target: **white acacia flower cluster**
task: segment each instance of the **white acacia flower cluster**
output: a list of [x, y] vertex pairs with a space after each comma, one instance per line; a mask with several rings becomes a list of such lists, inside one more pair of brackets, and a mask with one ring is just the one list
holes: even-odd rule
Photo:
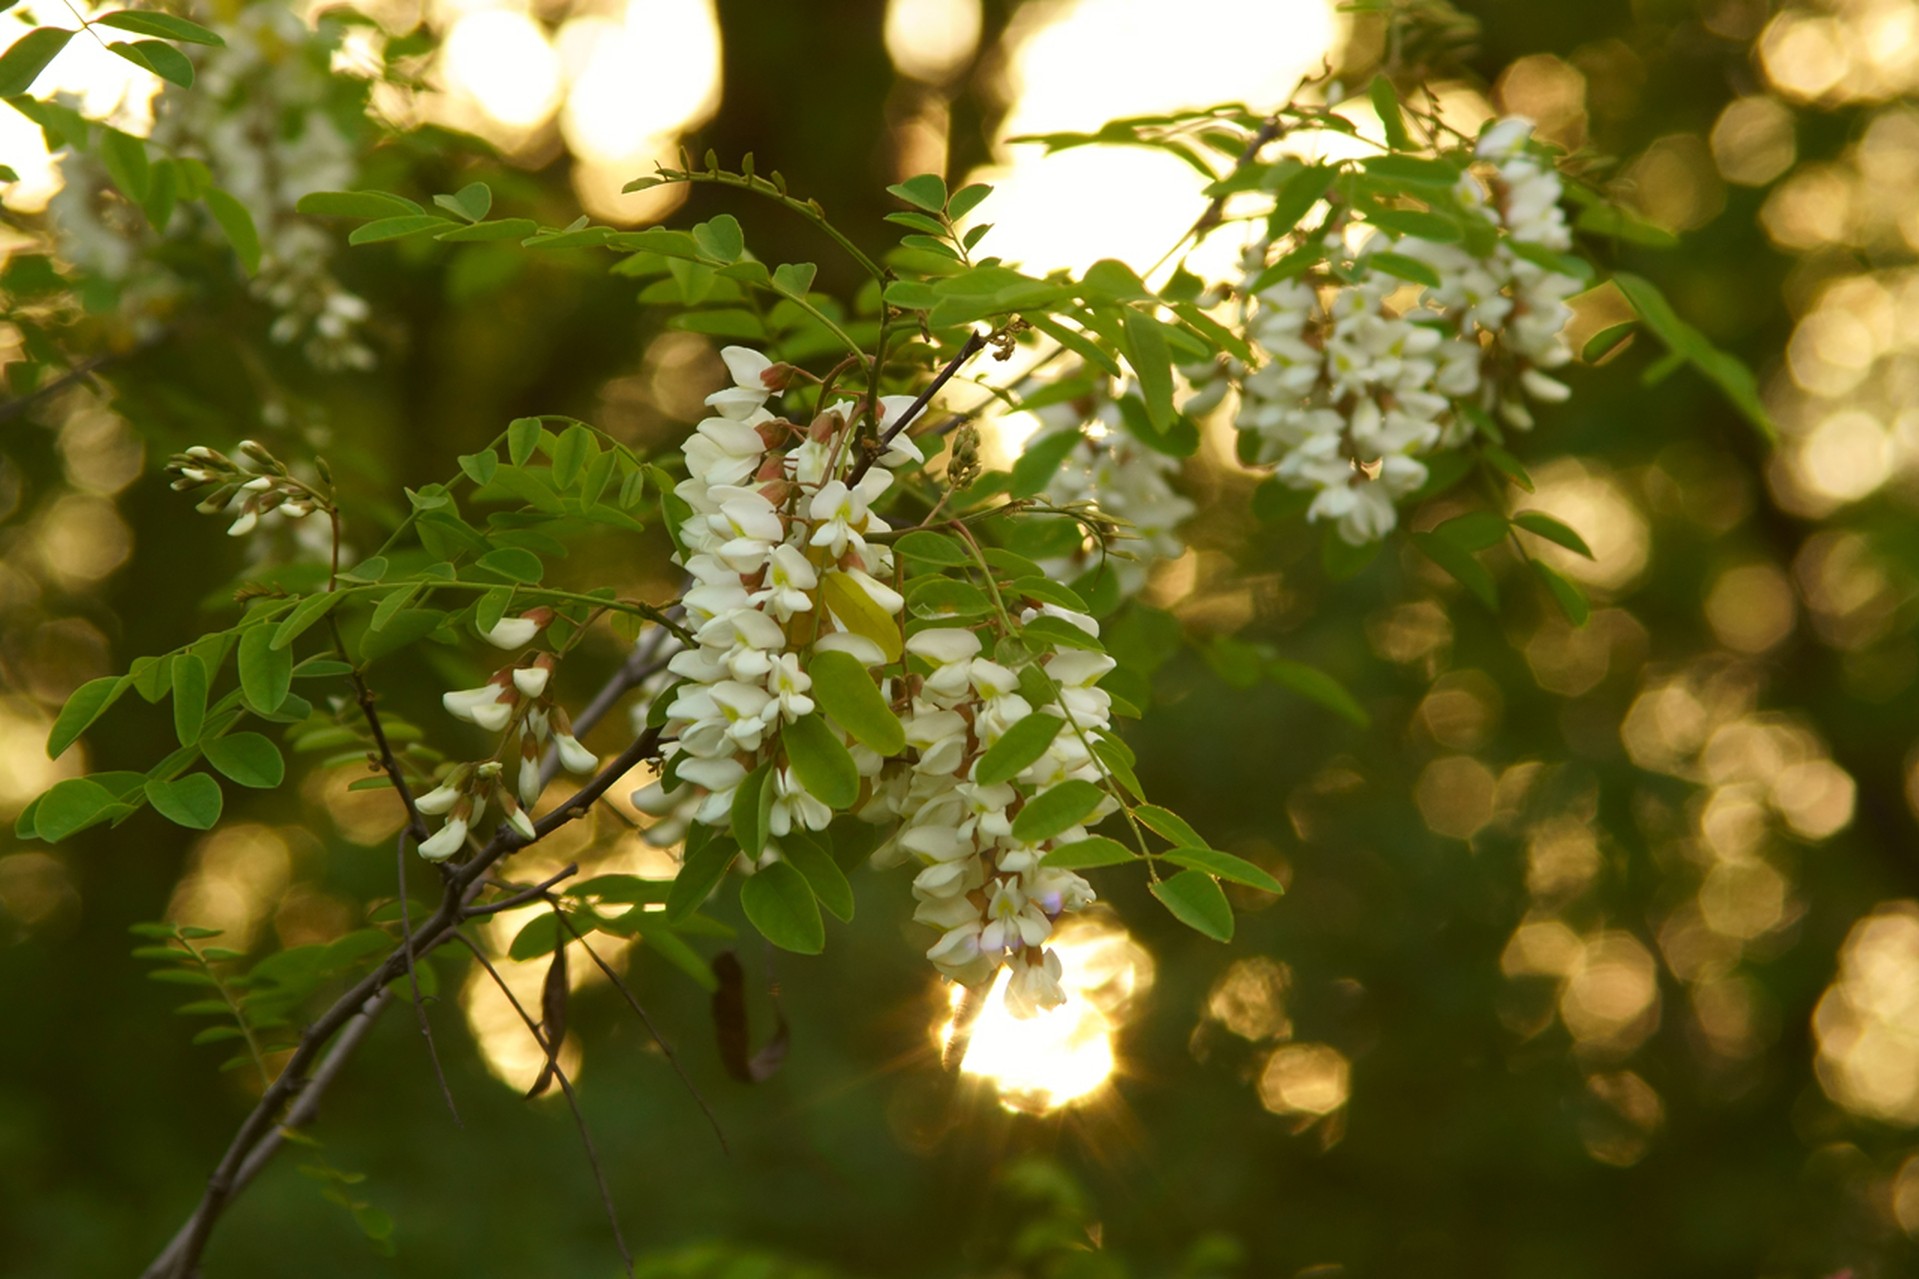
[[1178, 558], [1186, 550], [1177, 528], [1196, 511], [1195, 504], [1171, 486], [1180, 471], [1179, 460], [1143, 445], [1124, 429], [1116, 401], [1104, 398], [1089, 415], [1072, 404], [1050, 405], [1035, 411], [1043, 426], [1027, 446], [1030, 450], [1064, 431], [1080, 435], [1042, 494], [1051, 506], [1092, 505], [1101, 515], [1122, 524], [1118, 542], [1103, 549], [1089, 537], [1076, 554], [1040, 560], [1049, 576], [1066, 584], [1103, 565], [1114, 574], [1121, 598], [1130, 598], [1143, 587], [1155, 563]]
[[[335, 39], [308, 26], [293, 5], [254, 0], [218, 26], [226, 46], [193, 49], [197, 80], [190, 90], [167, 84], [156, 98], [151, 144], [159, 153], [204, 160], [215, 182], [246, 207], [262, 240], [262, 266], [250, 287], [277, 313], [268, 331], [273, 342], [299, 346], [308, 360], [319, 368], [370, 368], [375, 357], [360, 335], [369, 313], [367, 302], [338, 283], [330, 271], [336, 242], [323, 228], [294, 213], [297, 200], [312, 192], [354, 187], [356, 143], [342, 123], [360, 112], [329, 68]], [[143, 328], [155, 326], [188, 285], [138, 249], [148, 231], [142, 218], [117, 198], [104, 195], [109, 183], [104, 169], [72, 153], [63, 161], [64, 186], [48, 205], [63, 258], [97, 278], [113, 281], [121, 289], [122, 311]], [[209, 218], [200, 229], [208, 241], [225, 242]], [[176, 212], [171, 226], [180, 227], [183, 215]]]
[[324, 504], [312, 487], [291, 474], [286, 466], [257, 441], [243, 439], [238, 446], [246, 461], [237, 461], [208, 446], [194, 445], [172, 458], [167, 467], [174, 491], [188, 491], [215, 485], [213, 492], [198, 503], [195, 509], [204, 514], [234, 515], [228, 534], [237, 538], [252, 532], [264, 519], [302, 520]]
[[[1237, 427], [1256, 437], [1254, 455], [1290, 487], [1314, 491], [1308, 518], [1334, 522], [1345, 541], [1357, 545], [1380, 539], [1396, 525], [1396, 501], [1422, 486], [1428, 473], [1421, 456], [1461, 444], [1476, 430], [1465, 405], [1523, 429], [1533, 424], [1526, 397], [1551, 403], [1566, 399], [1569, 388], [1545, 372], [1571, 359], [1562, 333], [1571, 314], [1565, 300], [1583, 286], [1576, 278], [1534, 259], [1565, 253], [1572, 244], [1561, 206], [1562, 183], [1551, 162], [1526, 149], [1532, 124], [1510, 117], [1487, 128], [1476, 148], [1484, 175], [1464, 174], [1453, 189], [1450, 214], [1483, 227], [1485, 252], [1408, 235], [1396, 240], [1362, 223], [1335, 221], [1325, 233], [1326, 261], [1337, 270], [1273, 283], [1254, 295], [1245, 335], [1266, 361], [1244, 377]], [[1439, 287], [1412, 286], [1373, 262], [1383, 252], [1424, 264], [1440, 279]], [[1249, 276], [1258, 276], [1266, 262], [1264, 246], [1249, 258]]]
[[[443, 707], [451, 714], [490, 732], [503, 734], [499, 750], [487, 761], [459, 765], [433, 790], [418, 797], [414, 805], [423, 814], [448, 817], [442, 828], [420, 845], [419, 854], [431, 861], [444, 861], [465, 847], [469, 833], [479, 829], [488, 804], [498, 803], [506, 823], [526, 841], [536, 837], [530, 814], [543, 792], [542, 762], [550, 745], [567, 771], [586, 776], [598, 768], [598, 758], [573, 735], [568, 714], [551, 699], [550, 683], [557, 661], [552, 653], [525, 654], [514, 664], [496, 671], [484, 686], [442, 694]], [[481, 634], [491, 645], [508, 650], [524, 648], [554, 619], [552, 611], [542, 607], [500, 621]], [[514, 765], [510, 780], [506, 774], [509, 760]]]
[[[764, 759], [781, 760], [780, 732], [815, 709], [803, 657], [813, 651], [844, 650], [872, 670], [886, 662], [882, 648], [829, 606], [829, 578], [888, 618], [900, 615], [904, 599], [881, 579], [892, 572], [891, 550], [865, 539], [889, 527], [871, 508], [893, 481], [885, 466], [874, 466], [851, 486], [851, 404], [834, 406], [804, 429], [777, 417], [766, 406], [789, 373], [760, 353], [737, 345], [721, 352], [734, 383], [707, 398], [716, 415], [703, 420], [682, 448], [689, 475], [673, 491], [692, 511], [680, 526], [681, 562], [694, 583], [681, 600], [695, 645], [674, 654], [667, 668], [683, 680], [666, 711], [669, 769], [679, 783], [669, 789], [665, 776], [634, 795], [641, 810], [665, 819], [648, 831], [661, 844], [683, 837], [687, 822], [726, 826], [738, 787]], [[783, 761], [775, 771], [768, 856], [779, 856], [777, 840], [794, 829], [821, 830], [834, 814]], [[864, 778], [878, 775], [882, 760], [854, 742], [849, 747]], [[915, 448], [901, 434], [882, 461], [893, 466], [918, 458]], [[882, 397], [882, 418], [902, 412], [909, 399]]]
[[[1110, 699], [1095, 683], [1116, 664], [1105, 654], [1067, 647], [1036, 664], [1059, 689], [1059, 705], [1069, 718], [1042, 755], [1013, 779], [1034, 789], [1027, 799], [1008, 780], [986, 785], [977, 780], [978, 761], [1010, 728], [1037, 713], [1057, 716], [1057, 708], [1032, 706], [1015, 671], [986, 657], [980, 635], [969, 629], [941, 627], [918, 631], [906, 641], [907, 651], [931, 666], [929, 675], [913, 678], [910, 709], [904, 718], [910, 758], [889, 767], [863, 817], [898, 817], [900, 826], [875, 859], [916, 864], [914, 920], [941, 930], [927, 956], [942, 973], [967, 986], [989, 981], [1002, 965], [1010, 969], [1006, 1006], [1015, 1016], [1026, 1017], [1064, 1002], [1059, 958], [1045, 944], [1058, 917], [1094, 901], [1092, 887], [1075, 872], [1041, 865], [1050, 848], [1086, 837], [1085, 825], [1115, 810], [1109, 794], [1082, 823], [1038, 843], [1017, 839], [1012, 830], [1020, 809], [1067, 780], [1101, 783], [1102, 771], [1088, 744], [1110, 728]], [[1049, 605], [1027, 613], [1027, 620], [1041, 611], [1098, 634], [1094, 619]]]

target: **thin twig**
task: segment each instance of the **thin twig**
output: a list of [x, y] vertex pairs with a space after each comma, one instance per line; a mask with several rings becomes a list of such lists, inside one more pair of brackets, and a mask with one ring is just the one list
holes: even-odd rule
[[687, 1073], [671, 1044], [664, 1038], [649, 1015], [623, 980], [590, 945], [561, 907], [558, 899], [548, 894], [547, 900], [555, 906], [557, 916], [566, 929], [626, 1000], [668, 1060], [673, 1069], [706, 1116], [715, 1133], [724, 1153], [730, 1154], [730, 1147], [716, 1115]]
[[618, 1248], [623, 1260], [625, 1272], [630, 1276], [633, 1271], [633, 1260], [623, 1235], [610, 1189], [571, 1082], [559, 1063], [560, 1043], [546, 1040], [539, 1026], [530, 1016], [479, 945], [463, 931], [455, 928], [453, 937], [464, 944], [486, 971], [519, 1016], [536, 1043], [545, 1051], [554, 1076], [559, 1082], [576, 1124]]
[[[577, 864], [570, 864], [565, 868], [538, 884], [514, 890], [511, 896], [476, 906], [469, 906], [462, 909], [461, 918], [465, 920], [484, 917], [520, 907], [535, 901], [550, 900], [550, 888], [577, 873]], [[514, 888], [495, 881], [489, 881], [489, 885], [498, 888]]]
[[[312, 1120], [328, 1088], [337, 1078], [392, 996], [390, 991], [382, 990], [369, 1001], [339, 1035], [323, 1060], [300, 1090], [299, 1095], [283, 1120], [257, 1143], [233, 1176], [233, 1190], [236, 1195], [254, 1180], [285, 1142], [287, 1131], [301, 1129]], [[182, 1249], [186, 1247], [192, 1225], [191, 1221], [183, 1225], [147, 1273], [168, 1273]]]
[[877, 440], [875, 446], [856, 461], [845, 481], [849, 489], [857, 483], [884, 452], [887, 446], [915, 420], [958, 369], [986, 346], [987, 336], [974, 331], [927, 387], [887, 429]]

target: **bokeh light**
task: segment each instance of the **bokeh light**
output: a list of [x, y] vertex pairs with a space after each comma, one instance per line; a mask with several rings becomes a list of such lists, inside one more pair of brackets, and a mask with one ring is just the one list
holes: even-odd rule
[[1003, 1107], [1036, 1115], [1095, 1099], [1119, 1067], [1115, 1037], [1136, 1010], [1136, 1002], [1151, 988], [1155, 973], [1152, 957], [1123, 928], [1099, 916], [1074, 916], [1060, 921], [1047, 944], [1060, 958], [1066, 1003], [1032, 1018], [1016, 1018], [1006, 1007], [1004, 995], [1011, 973], [1002, 967], [971, 1021], [961, 1026], [959, 1019], [968, 1002], [964, 987], [952, 987], [951, 1010], [934, 1032], [942, 1053], [962, 1034], [966, 1042], [959, 1070], [991, 1084]]

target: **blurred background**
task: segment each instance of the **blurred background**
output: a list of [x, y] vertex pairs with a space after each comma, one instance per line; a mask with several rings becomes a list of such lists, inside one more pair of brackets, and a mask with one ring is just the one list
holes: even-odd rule
[[[1600, 180], [1683, 247], [1609, 249], [1757, 372], [1785, 438], [1770, 450], [1690, 373], [1642, 389], [1644, 342], [1575, 377], [1576, 395], [1518, 443], [1547, 509], [1585, 534], [1597, 560], [1553, 559], [1596, 600], [1582, 630], [1522, 590], [1494, 617], [1394, 543], [1353, 581], [1328, 582], [1305, 529], [1256, 522], [1228, 450], [1202, 450], [1184, 477], [1202, 507], [1117, 641], [1161, 663], [1159, 700], [1131, 733], [1147, 790], [1289, 884], [1283, 899], [1246, 892], [1238, 940], [1220, 948], [1172, 924], [1134, 883], [1100, 880], [1111, 907], [1068, 946], [1080, 998], [1036, 1029], [983, 1024], [958, 1073], [939, 1062], [951, 1006], [920, 959], [898, 876], [856, 875], [859, 914], [816, 960], [743, 949], [758, 1036], [783, 1013], [792, 1047], [778, 1075], [749, 1088], [721, 1071], [704, 994], [643, 951], [614, 955], [720, 1119], [731, 1155], [616, 995], [580, 963], [568, 1058], [644, 1273], [697, 1275], [1902, 1276], [1919, 1264], [1919, 152], [1919, 10], [1905, 0], [1643, 0], [1613, 5], [1412, 2], [1429, 17], [1449, 112], [1526, 114], [1566, 149], [1614, 158]], [[50, 160], [34, 124], [0, 116], [8, 211], [9, 401], [0, 405], [0, 819], [84, 768], [144, 768], [171, 743], [166, 713], [129, 700], [78, 749], [51, 763], [41, 745], [66, 693], [223, 617], [250, 553], [168, 493], [157, 471], [172, 448], [256, 437], [331, 461], [363, 550], [382, 537], [400, 485], [435, 480], [520, 413], [574, 413], [645, 449], [672, 448], [722, 374], [712, 338], [674, 328], [586, 255], [410, 243], [345, 252], [340, 231], [290, 212], [302, 191], [381, 185], [419, 197], [486, 179], [499, 212], [637, 225], [735, 212], [764, 260], [819, 259], [824, 285], [858, 282], [811, 227], [707, 189], [618, 190], [684, 146], [779, 171], [870, 249], [887, 244], [885, 184], [924, 170], [995, 182], [988, 249], [1038, 268], [1156, 260], [1203, 206], [1198, 175], [1162, 152], [1088, 148], [1047, 157], [1008, 138], [1228, 99], [1270, 109], [1326, 62], [1361, 85], [1385, 47], [1381, 19], [1312, 0], [376, 0], [331, 14], [322, 40], [282, 4], [196, 9], [233, 47], [201, 63], [208, 159], [247, 200], [270, 248], [265, 286], [209, 285], [192, 235], [129, 252], [80, 163]], [[150, 818], [49, 849], [0, 836], [0, 1274], [135, 1274], [183, 1219], [251, 1096], [129, 955], [128, 924], [161, 917], [221, 927], [241, 950], [324, 942], [360, 927], [360, 903], [390, 893], [396, 812], [346, 765], [280, 793], [230, 794], [228, 824], [201, 837]], [[465, 1127], [449, 1120], [410, 1020], [390, 1015], [324, 1108], [314, 1151], [290, 1151], [229, 1214], [208, 1256], [210, 1275], [617, 1273], [617, 1257], [562, 1102], [518, 1099], [538, 1060], [502, 1001], [448, 958], [434, 1019]], [[47, 79], [136, 134], [167, 130], [154, 79], [77, 40]], [[1230, 641], [1262, 642], [1338, 675], [1372, 715], [1362, 730], [1281, 689], [1233, 684]], [[474, 659], [430, 648], [375, 672], [391, 708], [459, 748], [433, 698]], [[662, 543], [612, 539], [576, 550], [567, 577], [660, 598], [672, 590]], [[583, 855], [628, 870], [667, 867], [616, 826], [570, 832], [524, 858], [523, 880]], [[348, 1196], [396, 1222], [387, 1261], [301, 1164], [365, 1175]], [[36, 342], [95, 361], [108, 383], [12, 375]], [[52, 224], [74, 247], [56, 280], [23, 233]], [[1411, 521], [1427, 528], [1460, 509], [1442, 498]], [[1005, 421], [995, 444], [1006, 457], [1030, 427]], [[517, 989], [536, 989], [540, 968], [503, 964]]]

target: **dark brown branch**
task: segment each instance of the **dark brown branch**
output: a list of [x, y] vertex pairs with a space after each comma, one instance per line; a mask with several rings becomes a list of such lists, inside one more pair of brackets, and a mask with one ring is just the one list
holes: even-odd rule
[[426, 954], [451, 940], [464, 911], [484, 886], [485, 873], [498, 861], [583, 815], [612, 785], [643, 760], [658, 753], [661, 735], [659, 729], [649, 729], [564, 804], [535, 823], [535, 839], [530, 842], [503, 824], [488, 843], [469, 860], [447, 874], [444, 896], [431, 918], [309, 1025], [281, 1072], [242, 1123], [210, 1178], [205, 1192], [176, 1247], [171, 1245], [144, 1273], [143, 1279], [182, 1279], [192, 1274], [215, 1222], [243, 1184], [238, 1175], [254, 1150], [271, 1134], [281, 1110], [301, 1091], [325, 1045], [362, 1011], [374, 1016], [385, 1003], [373, 1003], [417, 955]]
[[633, 1270], [633, 1260], [620, 1227], [616, 1208], [598, 1156], [569, 1077], [559, 1065], [560, 1042], [546, 1038], [481, 948], [464, 932], [456, 929], [453, 934], [473, 955], [484, 968], [517, 1013], [536, 1042], [546, 1052], [549, 1067], [560, 1084], [576, 1124], [618, 1248], [623, 1260], [625, 1272], [630, 1276]]
[[[1279, 137], [1283, 131], [1280, 114], [1276, 113], [1268, 118], [1242, 151], [1224, 180], [1229, 180], [1257, 158], [1258, 154], [1265, 146]], [[1223, 194], [1214, 199], [1186, 234], [1186, 238], [1198, 237], [1220, 224], [1228, 197]]]
[[463, 920], [485, 917], [541, 900], [551, 900], [549, 889], [578, 872], [577, 864], [571, 864], [537, 885], [522, 887], [489, 880], [489, 886], [510, 891], [513, 895], [477, 906], [466, 906], [461, 913]]
[[925, 409], [934, 397], [965, 363], [985, 347], [987, 336], [974, 331], [927, 387], [887, 429], [878, 439], [874, 447], [857, 460], [845, 481], [849, 488], [856, 484], [884, 453], [887, 445], [904, 431]]

